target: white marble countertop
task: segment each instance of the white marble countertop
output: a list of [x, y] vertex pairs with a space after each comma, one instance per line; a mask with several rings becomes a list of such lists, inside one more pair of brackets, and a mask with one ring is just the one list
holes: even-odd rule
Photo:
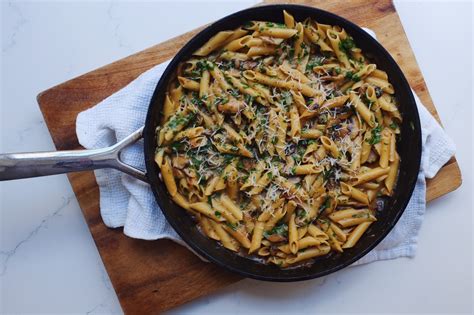
[[[244, 280], [217, 293], [175, 309], [171, 313], [217, 314], [298, 312], [305, 313], [471, 313], [473, 300], [472, 280], [472, 110], [472, 3], [441, 1], [412, 2], [400, 1], [396, 5], [407, 34], [435, 103], [448, 133], [456, 138], [458, 146], [457, 157], [463, 173], [464, 183], [458, 190], [429, 204], [419, 239], [419, 248], [416, 258], [380, 262], [344, 270], [321, 279], [291, 284], [278, 284]], [[108, 1], [46, 2], [1, 1], [1, 30], [2, 34], [0, 124], [0, 152], [52, 150], [53, 145], [36, 102], [36, 95], [49, 87], [211, 21], [257, 2], [253, 0], [226, 2], [207, 1], [113, 2]], [[1, 240], [0, 249], [0, 313], [122, 313], [120, 306], [66, 177], [58, 176], [0, 183]]]

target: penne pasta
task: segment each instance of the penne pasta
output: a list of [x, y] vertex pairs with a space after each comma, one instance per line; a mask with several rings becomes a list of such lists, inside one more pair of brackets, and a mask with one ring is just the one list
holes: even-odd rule
[[253, 230], [251, 244], [249, 250], [249, 254], [254, 252], [255, 251], [260, 248], [261, 242], [262, 241], [264, 225], [266, 223], [262, 222], [259, 221], [255, 223], [255, 226]]
[[280, 28], [269, 27], [265, 27], [265, 28], [259, 31], [261, 35], [264, 35], [272, 37], [287, 39], [296, 35], [298, 31], [294, 29]]
[[212, 220], [209, 221], [215, 232], [218, 236], [220, 240], [220, 241], [224, 247], [235, 252], [237, 252], [239, 249], [237, 242], [233, 241], [227, 232], [224, 230], [223, 225]]
[[203, 71], [199, 85], [199, 95], [201, 98], [206, 97], [209, 93], [210, 75], [209, 71], [205, 70], [207, 71]]
[[239, 220], [242, 220], [243, 218], [243, 214], [241, 210], [227, 195], [223, 194], [222, 193], [220, 200], [220, 201], [225, 208], [236, 218]]
[[398, 154], [395, 154], [395, 156], [394, 161], [390, 164], [390, 168], [386, 178], [384, 182], [385, 182], [385, 186], [390, 194], [392, 193], [397, 175], [398, 175], [399, 163], [400, 160]]
[[358, 241], [362, 235], [368, 228], [372, 222], [364, 222], [360, 224], [353, 230], [352, 230], [348, 237], [346, 242], [343, 244], [342, 248], [352, 248]]
[[249, 249], [251, 245], [251, 243], [250, 241], [242, 230], [234, 227], [231, 227], [227, 225], [222, 225], [222, 228], [230, 235], [240, 243], [244, 248]]
[[221, 46], [233, 33], [232, 31], [223, 31], [218, 33], [207, 41], [203, 46], [196, 51], [195, 50], [194, 55], [199, 56], [206, 56]]
[[222, 221], [226, 220], [222, 217], [221, 213], [213, 209], [210, 204], [209, 204], [205, 202], [195, 202], [197, 203], [192, 203], [189, 205], [191, 209], [204, 215], [216, 221]]
[[178, 77], [178, 80], [182, 87], [189, 90], [194, 91], [199, 91], [200, 89], [200, 83], [196, 81], [191, 80], [184, 77]]
[[295, 219], [295, 213], [293, 213], [290, 218], [288, 228], [289, 242], [288, 246], [291, 253], [295, 254], [298, 250], [298, 234]]
[[164, 160], [163, 164], [161, 166], [161, 174], [166, 187], [169, 193], [172, 197], [176, 195], [177, 193], [177, 187], [175, 179], [172, 170], [171, 163], [169, 157], [165, 157]]
[[241, 49], [245, 47], [246, 47], [246, 43], [253, 37], [249, 35], [248, 35], [238, 38], [237, 38], [228, 43], [224, 48], [225, 50], [233, 52]]
[[243, 76], [248, 80], [275, 87], [291, 89], [296, 91], [300, 91], [304, 95], [310, 97], [314, 96], [318, 93], [314, 89], [307, 85], [296, 81], [291, 80], [287, 81], [267, 76], [263, 74], [256, 72], [252, 70], [245, 70]]
[[369, 181], [379, 178], [384, 175], [388, 174], [389, 170], [391, 169], [387, 168], [389, 167], [385, 168], [378, 167], [378, 168], [367, 170], [369, 171], [360, 174], [356, 176], [352, 179], [353, 185], [356, 186]]
[[284, 20], [286, 26], [291, 29], [295, 27], [295, 22], [294, 17], [285, 10], [283, 10]]
[[375, 117], [374, 115], [366, 105], [362, 102], [357, 94], [351, 91], [350, 95], [350, 99], [353, 105], [358, 113], [362, 118], [370, 127], [374, 127], [375, 125]]
[[288, 258], [287, 257], [286, 261], [289, 265], [312, 258], [325, 255], [330, 252], [330, 247], [328, 246], [319, 246], [321, 247], [313, 248], [304, 251], [297, 254], [296, 257]]
[[367, 205], [369, 204], [369, 200], [367, 194], [366, 194], [360, 190], [349, 185], [343, 182], [342, 181], [340, 185], [341, 187], [341, 192], [346, 195], [362, 203]]
[[327, 152], [329, 152], [332, 157], [337, 158], [339, 157], [339, 150], [333, 140], [329, 138], [326, 136], [322, 136], [320, 139], [322, 144]]
[[348, 58], [347, 54], [341, 50], [341, 39], [338, 33], [332, 29], [328, 29], [326, 32], [327, 37], [329, 40], [330, 44], [338, 59], [344, 66], [346, 68], [351, 68], [351, 65]]
[[390, 149], [391, 133], [388, 128], [384, 128], [383, 132], [382, 130], [381, 143], [380, 156], [379, 163], [380, 167], [384, 168], [388, 167], [390, 154]]
[[381, 198], [393, 195], [397, 184], [400, 161], [396, 142], [404, 125], [396, 95], [388, 76], [357, 44], [349, 33], [341, 26], [318, 23], [310, 18], [298, 22], [289, 10], [283, 12], [283, 23], [259, 20], [247, 22], [236, 28], [218, 32], [178, 66], [160, 100], [162, 107], [155, 132], [156, 144], [154, 159], [162, 181], [174, 203], [186, 210], [182, 215], [191, 215], [202, 233], [228, 250], [253, 257], [261, 263], [275, 264], [281, 268], [317, 263], [315, 258], [335, 252], [341, 255], [356, 244], [379, 214], [376, 210]]
[[215, 240], [219, 241], [220, 239], [220, 238], [215, 231], [212, 226], [209, 219], [208, 220], [205, 216], [201, 216], [200, 221], [201, 228], [208, 237]]

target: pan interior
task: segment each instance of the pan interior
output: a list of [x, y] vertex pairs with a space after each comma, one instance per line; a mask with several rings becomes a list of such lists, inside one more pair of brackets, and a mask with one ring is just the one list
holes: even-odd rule
[[[421, 152], [421, 131], [418, 113], [411, 90], [401, 70], [387, 51], [365, 31], [354, 24], [334, 14], [310, 7], [294, 5], [270, 5], [252, 8], [235, 13], [216, 22], [198, 34], [180, 50], [168, 66], [156, 87], [149, 109], [144, 132], [145, 148], [145, 158], [148, 178], [157, 201], [168, 221], [186, 243], [202, 256], [226, 269], [246, 277], [272, 281], [294, 281], [311, 279], [331, 273], [347, 266], [364, 256], [382, 240], [394, 226], [402, 214], [409, 200], [415, 185], [420, 166]], [[221, 246], [213, 240], [209, 239], [199, 231], [193, 219], [181, 208], [172, 202], [163, 183], [158, 178], [159, 169], [154, 162], [154, 155], [156, 144], [155, 130], [159, 123], [160, 114], [168, 82], [173, 78], [178, 63], [190, 57], [193, 52], [219, 31], [233, 29], [251, 20], [262, 20], [283, 23], [283, 10], [290, 12], [299, 22], [309, 17], [321, 23], [342, 26], [353, 38], [356, 43], [380, 69], [386, 71], [395, 89], [397, 99], [400, 105], [399, 109], [403, 119], [400, 139], [397, 143], [397, 149], [401, 158], [399, 178], [393, 196], [387, 200], [378, 215], [378, 221], [371, 225], [365, 234], [353, 248], [316, 259], [314, 263], [295, 268], [283, 269], [273, 265], [265, 265], [255, 260], [237, 255]]]

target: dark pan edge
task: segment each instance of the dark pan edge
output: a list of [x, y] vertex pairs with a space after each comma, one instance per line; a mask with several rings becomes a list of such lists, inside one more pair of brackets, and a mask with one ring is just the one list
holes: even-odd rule
[[[400, 209], [394, 218], [387, 225], [384, 232], [374, 239], [370, 246], [359, 252], [352, 258], [346, 262], [327, 269], [321, 272], [303, 275], [283, 277], [277, 274], [265, 275], [254, 273], [228, 265], [201, 248], [188, 234], [181, 230], [177, 222], [173, 220], [164, 206], [156, 186], [160, 181], [158, 177], [157, 168], [154, 164], [155, 136], [154, 126], [158, 117], [154, 116], [153, 104], [157, 101], [161, 89], [166, 88], [168, 77], [175, 69], [179, 61], [187, 54], [189, 49], [197, 40], [200, 35], [214, 33], [215, 24], [220, 24], [233, 17], [247, 14], [249, 12], [269, 9], [288, 10], [304, 10], [310, 15], [325, 15], [329, 18], [335, 20], [334, 24], [346, 24], [358, 31], [360, 36], [364, 37], [384, 53], [385, 58], [401, 81], [402, 89], [410, 91], [410, 87], [403, 73], [389, 53], [385, 50], [382, 45], [359, 27], [353, 23], [332, 13], [311, 7], [296, 5], [269, 5], [243, 10], [227, 16], [211, 25], [192, 38], [175, 56], [167, 67], [158, 83], [152, 98], [147, 115], [144, 133], [144, 149], [147, 174], [152, 190], [159, 205], [168, 221], [182, 239], [194, 250], [200, 255], [212, 262], [228, 270], [243, 276], [260, 280], [284, 282], [307, 280], [327, 275], [350, 265], [364, 256], [379, 244], [387, 235], [398, 221], [406, 208], [410, 198], [406, 197], [401, 204]], [[418, 149], [413, 155], [416, 172], [411, 173], [410, 182], [404, 184], [409, 186], [406, 193], [410, 197], [416, 184], [421, 160], [421, 127], [418, 113], [413, 95], [409, 94], [408, 106], [414, 107], [412, 121], [416, 139], [411, 139], [413, 147]]]

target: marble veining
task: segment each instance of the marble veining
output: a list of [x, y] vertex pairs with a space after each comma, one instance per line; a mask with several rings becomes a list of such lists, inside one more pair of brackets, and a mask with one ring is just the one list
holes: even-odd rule
[[17, 252], [24, 244], [32, 239], [39, 231], [47, 226], [51, 218], [61, 215], [61, 211], [71, 203], [71, 201], [75, 199], [75, 195], [72, 195], [67, 197], [63, 197], [63, 203], [49, 215], [43, 218], [39, 224], [23, 239], [18, 242], [13, 249], [7, 250], [1, 250], [0, 255], [2, 258], [1, 262], [0, 277], [4, 276], [7, 271], [9, 261], [12, 259]]
[[107, 15], [108, 19], [111, 23], [113, 26], [113, 35], [117, 42], [119, 48], [123, 48], [127, 50], [128, 52], [132, 51], [132, 47], [127, 43], [126, 42], [120, 31], [122, 19], [116, 11], [118, 11], [118, 2], [116, 1], [110, 1], [110, 3], [107, 9]]
[[[21, 30], [23, 26], [27, 23], [27, 19], [24, 16], [21, 10], [19, 5], [13, 1], [8, 1], [8, 8], [4, 10], [9, 11], [9, 18], [14, 19], [13, 23], [11, 23], [11, 31], [5, 43], [2, 44], [2, 53], [6, 53], [6, 52], [14, 47], [17, 41], [17, 35]], [[7, 14], [3, 12], [4, 18]]]
[[16, 133], [19, 139], [19, 141], [24, 141], [31, 133], [36, 132], [39, 130], [37, 129], [44, 128], [45, 121], [41, 118], [37, 118], [37, 120], [32, 123], [31, 124], [30, 126], [23, 128], [22, 128], [16, 132], [18, 133]]
[[[0, 68], [2, 80], [0, 88], [0, 120], [1, 140], [9, 150], [24, 151], [30, 148], [45, 150], [51, 149], [51, 139], [35, 102], [37, 93], [55, 84], [160, 41], [203, 24], [203, 17], [209, 16], [209, 21], [254, 4], [254, 0], [227, 1], [201, 0], [191, 1], [163, 0], [156, 2], [100, 1], [70, 3], [50, 1], [39, 2], [15, 1], [2, 2], [2, 64], [8, 60], [8, 67]], [[466, 248], [472, 248], [470, 220], [472, 205], [467, 205], [472, 193], [471, 165], [472, 147], [459, 145], [457, 157], [465, 176], [463, 186], [457, 191], [429, 205], [419, 240], [419, 252], [415, 258], [381, 262], [349, 269], [315, 280], [291, 284], [271, 283], [243, 280], [215, 293], [172, 310], [169, 314], [242, 314], [298, 312], [311, 313], [349, 312], [368, 313], [400, 312], [423, 313], [468, 313], [472, 308], [472, 258]], [[0, 313], [114, 314], [123, 312], [65, 175], [10, 183], [0, 183], [0, 219], [2, 237], [0, 241]], [[395, 1], [396, 6], [435, 103], [448, 133], [462, 136], [459, 141], [465, 141], [465, 114], [471, 113], [469, 94], [473, 80], [465, 69], [472, 66], [472, 48], [466, 45], [466, 39], [472, 38], [470, 4], [466, 2], [421, 2]], [[433, 47], [461, 47], [450, 67], [443, 68], [443, 75], [457, 80], [442, 80], [439, 71], [439, 61], [445, 57], [445, 51]], [[448, 248], [457, 253], [457, 260], [439, 259], [439, 248]], [[169, 19], [156, 20], [154, 12], [165, 11]], [[418, 292], [424, 292], [431, 298], [420, 301]], [[70, 21], [87, 21], [86, 29]], [[452, 27], [439, 29], [439, 20]], [[169, 22], [179, 18], [180, 22], [169, 28]], [[438, 36], [431, 36], [434, 28]], [[59, 31], [67, 25], [68, 31]]]

